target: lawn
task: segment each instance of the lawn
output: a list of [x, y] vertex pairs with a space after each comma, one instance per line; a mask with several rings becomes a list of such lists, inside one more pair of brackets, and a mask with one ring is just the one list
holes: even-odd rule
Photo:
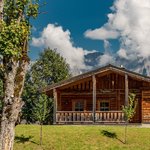
[[40, 127], [37, 125], [18, 125], [16, 128], [16, 134], [15, 141], [14, 150], [121, 150], [150, 150], [150, 128], [131, 127], [128, 127], [128, 137], [127, 144], [123, 144], [124, 138], [124, 126], [112, 126], [84, 125], [76, 125], [50, 126], [44, 126], [43, 129], [43, 144], [41, 147], [39, 144], [39, 131]]

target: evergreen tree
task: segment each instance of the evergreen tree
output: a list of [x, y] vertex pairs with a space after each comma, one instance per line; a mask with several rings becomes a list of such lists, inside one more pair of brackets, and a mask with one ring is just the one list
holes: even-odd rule
[[[32, 116], [32, 111], [34, 108], [34, 103], [37, 102], [38, 98], [40, 93], [39, 94], [40, 89], [41, 89], [51, 84], [56, 83], [69, 77], [70, 77], [69, 69], [69, 65], [68, 65], [63, 57], [54, 50], [47, 48], [42, 52], [40, 53], [39, 58], [31, 67], [31, 68], [28, 72], [26, 78], [25, 87], [23, 93], [23, 99], [25, 103], [22, 110], [22, 119], [24, 119], [28, 122], [26, 123], [31, 123], [35, 122], [35, 120]], [[53, 117], [52, 112], [53, 112], [52, 108], [51, 111], [49, 113], [47, 119], [46, 117], [45, 123], [52, 123]], [[48, 105], [49, 105], [50, 108], [52, 104], [54, 104], [50, 101]]]

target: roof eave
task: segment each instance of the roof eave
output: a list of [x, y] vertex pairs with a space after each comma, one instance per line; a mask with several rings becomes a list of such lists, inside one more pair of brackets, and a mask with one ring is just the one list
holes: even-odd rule
[[58, 88], [69, 84], [82, 79], [90, 77], [93, 75], [97, 75], [98, 74], [109, 70], [117, 72], [121, 72], [123, 74], [127, 74], [132, 77], [134, 77], [141, 80], [148, 82], [150, 82], [150, 77], [146, 77], [137, 73], [130, 71], [124, 68], [120, 68], [112, 65], [110, 65], [97, 69], [93, 70], [89, 72], [76, 76], [66, 80], [64, 80], [58, 83], [56, 83], [52, 85], [48, 86], [46, 90], [44, 90], [45, 92], [51, 90], [55, 88]]

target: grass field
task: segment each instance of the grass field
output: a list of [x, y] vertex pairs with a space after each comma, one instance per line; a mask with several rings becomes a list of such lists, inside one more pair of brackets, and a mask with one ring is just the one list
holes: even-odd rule
[[39, 135], [40, 127], [37, 125], [20, 125], [16, 127], [16, 133], [14, 149], [17, 150], [123, 150], [150, 150], [150, 128], [130, 127], [128, 127], [128, 135], [127, 144], [123, 144], [124, 138], [124, 126], [97, 126], [99, 125], [94, 126], [90, 125], [84, 126], [78, 126], [80, 125], [74, 126], [44, 126], [43, 129], [43, 144], [41, 147], [39, 144]]

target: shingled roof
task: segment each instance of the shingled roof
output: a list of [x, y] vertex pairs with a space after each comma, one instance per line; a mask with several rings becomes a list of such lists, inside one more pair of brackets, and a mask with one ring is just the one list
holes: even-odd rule
[[103, 72], [111, 70], [110, 71], [118, 72], [123, 74], [127, 74], [128, 76], [132, 77], [148, 82], [150, 82], [150, 77], [142, 75], [138, 73], [136, 73], [132, 71], [130, 71], [122, 67], [118, 67], [110, 64], [109, 65], [99, 68], [95, 69], [85, 73], [78, 75], [62, 81], [51, 85], [47, 86], [45, 90], [44, 88], [44, 91], [48, 91], [54, 89], [54, 88], [58, 88], [63, 86], [74, 82], [85, 78], [90, 77], [93, 75], [96, 75]]

